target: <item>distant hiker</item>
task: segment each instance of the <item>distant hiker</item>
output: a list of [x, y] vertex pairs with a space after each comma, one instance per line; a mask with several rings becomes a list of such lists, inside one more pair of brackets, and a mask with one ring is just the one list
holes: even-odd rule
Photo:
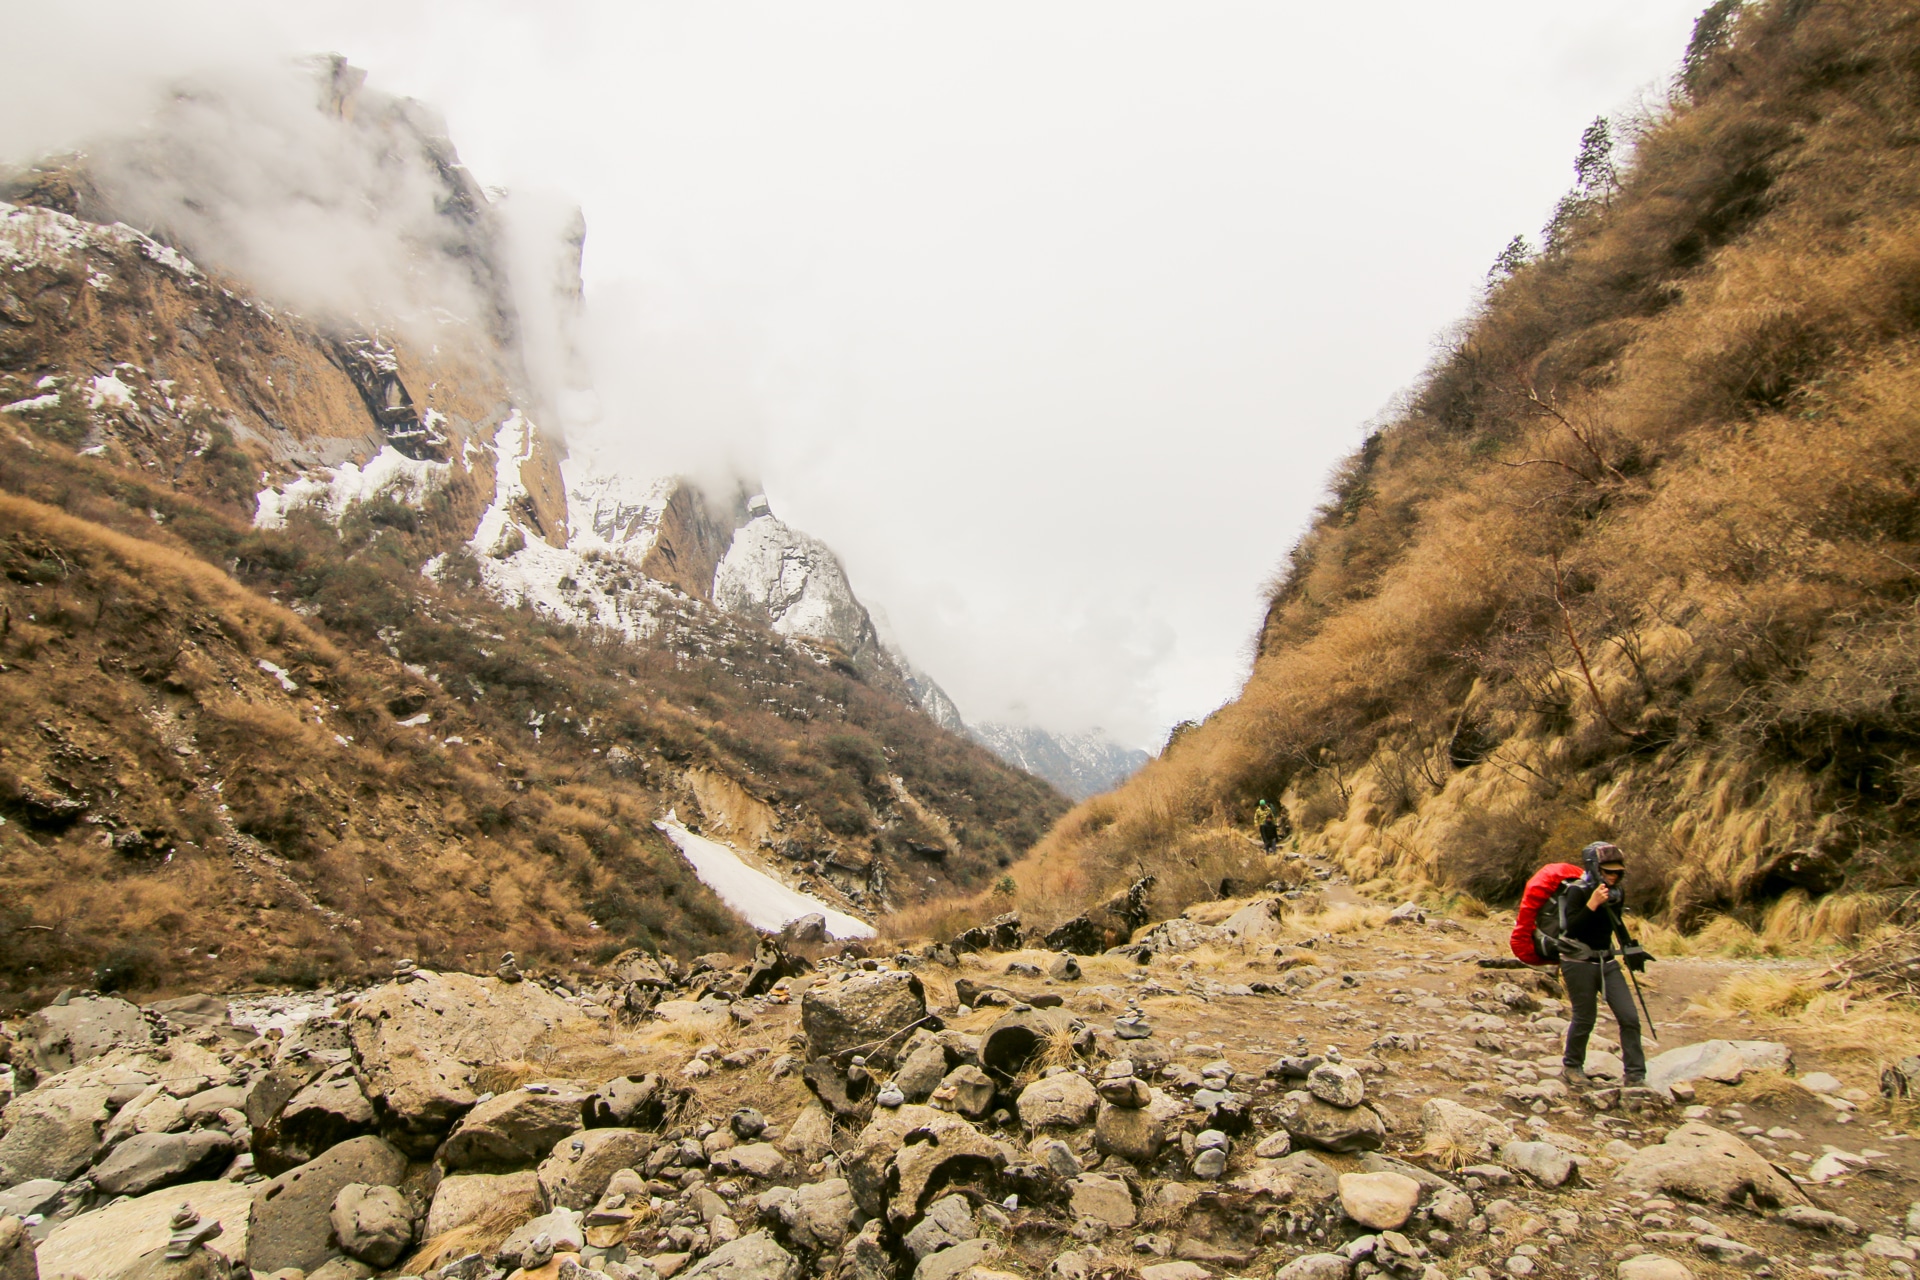
[[1256, 823], [1265, 852], [1270, 855], [1276, 851], [1279, 840], [1284, 833], [1281, 824], [1284, 817], [1283, 811], [1278, 811], [1267, 799], [1261, 799], [1256, 806]]
[[[1638, 973], [1651, 958], [1628, 933], [1621, 914], [1621, 886], [1626, 870], [1622, 851], [1608, 842], [1594, 842], [1582, 850], [1582, 865], [1548, 864], [1528, 882], [1511, 943], [1515, 956], [1532, 965], [1558, 962], [1572, 1010], [1563, 1057], [1562, 1079], [1577, 1086], [1588, 1082], [1584, 1067], [1588, 1041], [1597, 1021], [1599, 996], [1603, 993], [1619, 1027], [1626, 1086], [1643, 1085], [1647, 1065], [1641, 1041], [1641, 1023], [1625, 969]], [[1612, 948], [1616, 936], [1621, 948]]]

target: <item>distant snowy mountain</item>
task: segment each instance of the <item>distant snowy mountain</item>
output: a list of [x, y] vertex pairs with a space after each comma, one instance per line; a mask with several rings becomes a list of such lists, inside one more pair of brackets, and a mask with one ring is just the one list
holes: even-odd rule
[[1122, 746], [1098, 729], [1080, 733], [1055, 734], [1037, 727], [988, 722], [968, 727], [972, 736], [1005, 762], [1041, 778], [1076, 802], [1111, 789], [1140, 769], [1150, 758], [1144, 750]]

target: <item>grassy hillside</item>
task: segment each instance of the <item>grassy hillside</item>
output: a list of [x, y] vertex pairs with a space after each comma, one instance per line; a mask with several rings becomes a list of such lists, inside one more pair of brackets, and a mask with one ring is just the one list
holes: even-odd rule
[[1120, 792], [1079, 806], [1017, 870], [1020, 900], [1038, 915], [1054, 918], [1145, 869], [1174, 867], [1172, 898], [1249, 867], [1245, 833], [1257, 797], [1282, 798], [1306, 847], [1333, 855], [1359, 878], [1386, 877], [1501, 898], [1540, 862], [1606, 836], [1630, 851], [1637, 900], [1688, 925], [1719, 911], [1844, 936], [1920, 876], [1920, 232], [1920, 11], [1899, 3], [1721, 2], [1703, 15], [1670, 100], [1652, 118], [1589, 130], [1572, 190], [1537, 253], [1517, 244], [1503, 259], [1487, 295], [1390, 424], [1371, 434], [1336, 474], [1328, 501], [1276, 577], [1251, 679], [1238, 699], [1189, 732]]
[[[64, 985], [151, 990], [348, 979], [406, 956], [437, 967], [481, 969], [510, 948], [532, 965], [591, 963], [632, 945], [690, 954], [747, 945], [750, 935], [692, 875], [652, 822], [669, 809], [765, 854], [832, 901], [868, 912], [986, 886], [1067, 808], [1053, 790], [934, 723], [829, 645], [792, 641], [645, 579], [625, 560], [597, 565], [651, 613], [646, 641], [565, 625], [489, 598], [468, 540], [497, 487], [493, 431], [512, 409], [512, 355], [476, 331], [427, 351], [376, 345], [263, 306], [128, 229], [19, 208], [0, 211], [0, 927], [0, 1009], [40, 1004]], [[397, 440], [435, 484], [385, 486], [352, 502], [299, 506], [277, 528], [255, 528], [256, 490], [344, 460], [393, 459]], [[567, 514], [553, 449], [543, 440], [522, 464], [514, 517], [537, 537], [562, 537]]]

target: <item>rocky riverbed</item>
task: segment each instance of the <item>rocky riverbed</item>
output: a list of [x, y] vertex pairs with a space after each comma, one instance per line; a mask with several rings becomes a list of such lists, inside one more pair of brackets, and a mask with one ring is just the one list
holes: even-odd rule
[[1826, 1056], [1818, 1038], [1718, 1017], [1691, 999], [1722, 970], [1690, 961], [1654, 966], [1648, 999], [1661, 1034], [1647, 1088], [1621, 1089], [1604, 1019], [1588, 1062], [1594, 1086], [1571, 1090], [1557, 1075], [1565, 1009], [1551, 980], [1487, 963], [1503, 953], [1494, 923], [1326, 904], [1298, 894], [1220, 902], [1137, 933], [1131, 946], [1093, 955], [963, 948], [1026, 942], [1016, 923], [883, 958], [827, 943], [806, 923], [747, 962], [716, 955], [682, 966], [628, 952], [589, 983], [522, 974], [509, 957], [490, 975], [427, 972], [402, 962], [392, 980], [365, 990], [191, 997], [142, 1005], [78, 992], [8, 1028], [0, 1157], [0, 1280], [221, 1280], [244, 1271], [275, 1280], [633, 1280], [831, 1276], [854, 1280], [1258, 1276], [1289, 1280], [1489, 1280], [1493, 1275], [1670, 1280], [1726, 1274], [1911, 1277], [1920, 1242], [1920, 1161], [1907, 1111], [1877, 1095], [1878, 1070], [1920, 1047], [1888, 1044], [1883, 1055]]

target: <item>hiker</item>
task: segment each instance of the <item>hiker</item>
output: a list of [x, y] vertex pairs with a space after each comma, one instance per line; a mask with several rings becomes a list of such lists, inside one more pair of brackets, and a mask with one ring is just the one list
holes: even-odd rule
[[1265, 851], [1269, 856], [1276, 851], [1281, 834], [1279, 819], [1274, 806], [1267, 799], [1261, 799], [1256, 806], [1256, 818], [1257, 828]]
[[[1618, 1024], [1626, 1087], [1644, 1085], [1646, 1070], [1640, 1020], [1622, 963], [1638, 974], [1650, 958], [1628, 932], [1621, 914], [1621, 886], [1626, 870], [1623, 853], [1611, 843], [1595, 842], [1581, 851], [1583, 875], [1559, 888], [1557, 958], [1572, 1010], [1563, 1057], [1562, 1079], [1577, 1086], [1589, 1083], [1584, 1067], [1588, 1041], [1597, 1021], [1599, 996], [1603, 992]], [[1612, 945], [1616, 935], [1621, 945], [1617, 952]]]

